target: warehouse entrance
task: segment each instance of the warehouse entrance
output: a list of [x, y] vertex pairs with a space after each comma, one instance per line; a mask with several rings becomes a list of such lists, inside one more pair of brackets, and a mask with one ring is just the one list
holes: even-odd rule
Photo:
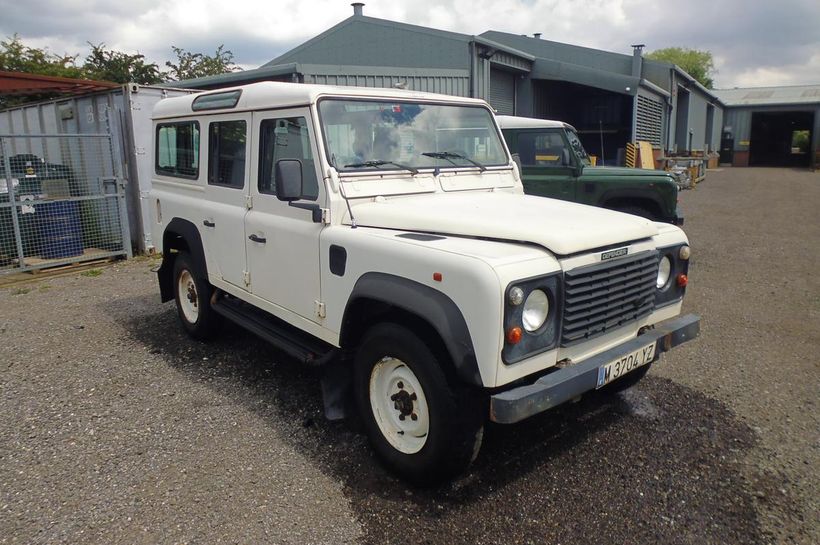
[[814, 123], [814, 112], [797, 111], [793, 112], [753, 112], [752, 117], [749, 166], [806, 167], [810, 167], [811, 157], [812, 130]]
[[624, 148], [627, 142], [631, 141], [633, 101], [633, 96], [573, 83], [551, 80], [535, 80], [534, 85], [534, 113], [535, 117], [562, 121], [573, 125], [577, 130], [583, 145], [587, 152], [597, 157], [598, 164], [615, 165], [619, 164], [619, 150]]

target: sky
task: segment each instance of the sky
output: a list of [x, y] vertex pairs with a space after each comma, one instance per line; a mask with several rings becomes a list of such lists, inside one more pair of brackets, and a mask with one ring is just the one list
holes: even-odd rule
[[[364, 7], [364, 15], [468, 34], [479, 34], [489, 29], [526, 35], [540, 32], [545, 39], [630, 54], [630, 44], [645, 43], [647, 51], [678, 45], [712, 52], [717, 70], [714, 79], [717, 88], [810, 84], [820, 83], [820, 0], [580, 0], [369, 0]], [[18, 34], [25, 44], [59, 53], [87, 55], [89, 42], [129, 53], [139, 52], [163, 68], [166, 60], [174, 59], [171, 45], [211, 55], [221, 43], [234, 54], [236, 63], [244, 68], [256, 68], [352, 15], [350, 0], [199, 0], [0, 0], [0, 40]]]

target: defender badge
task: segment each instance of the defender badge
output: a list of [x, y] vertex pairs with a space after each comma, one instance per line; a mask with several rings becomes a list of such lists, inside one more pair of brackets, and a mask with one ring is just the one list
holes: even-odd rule
[[627, 255], [629, 250], [627, 246], [623, 248], [621, 248], [601, 253], [601, 261], [605, 261], [613, 258], [622, 257]]

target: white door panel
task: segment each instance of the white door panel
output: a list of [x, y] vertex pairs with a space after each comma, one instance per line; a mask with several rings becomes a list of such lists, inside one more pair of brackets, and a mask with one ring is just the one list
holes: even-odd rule
[[250, 156], [251, 138], [251, 115], [246, 113], [207, 116], [203, 128], [202, 147], [209, 152], [202, 155], [207, 159], [202, 163], [205, 170], [205, 204], [201, 218], [196, 218], [210, 262], [217, 264], [217, 270], [208, 270], [210, 274], [245, 290], [244, 273], [246, 265], [245, 230], [246, 203], [249, 187], [250, 161], [245, 159]]
[[305, 108], [253, 114], [253, 141], [257, 143], [254, 147], [252, 155], [251, 184], [252, 206], [245, 217], [245, 244], [251, 284], [250, 291], [256, 296], [318, 323], [323, 322], [315, 313], [315, 302], [321, 300], [320, 276], [319, 239], [323, 224], [313, 222], [311, 211], [291, 206], [275, 196], [275, 182], [272, 178], [275, 161], [282, 158], [297, 159], [303, 161], [303, 175], [308, 193], [317, 199], [305, 199], [297, 202], [323, 206], [326, 198], [320, 174], [316, 167], [317, 153], [309, 109]]

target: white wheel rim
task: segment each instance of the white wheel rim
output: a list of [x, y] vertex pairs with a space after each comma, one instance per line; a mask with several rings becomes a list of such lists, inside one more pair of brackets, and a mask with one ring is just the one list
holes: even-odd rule
[[198, 295], [194, 279], [190, 272], [186, 269], [180, 273], [178, 281], [179, 304], [187, 321], [193, 324], [197, 321], [199, 312]]
[[429, 412], [426, 398], [416, 375], [402, 360], [386, 356], [376, 363], [370, 375], [369, 388], [369, 397], [374, 418], [382, 434], [395, 449], [405, 454], [413, 454], [419, 452], [425, 445], [429, 431]]

